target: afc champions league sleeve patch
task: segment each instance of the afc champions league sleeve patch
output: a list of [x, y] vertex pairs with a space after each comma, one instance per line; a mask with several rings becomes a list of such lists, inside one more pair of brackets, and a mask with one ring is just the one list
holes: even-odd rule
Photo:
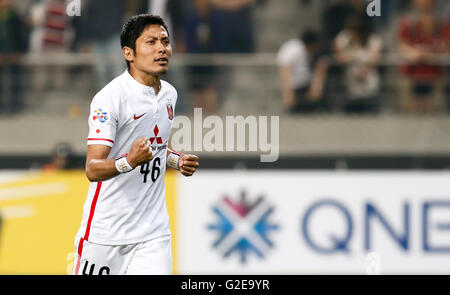
[[172, 103], [168, 103], [167, 102], [166, 107], [168, 114], [168, 116], [169, 120], [173, 120], [174, 116], [173, 110]]
[[102, 123], [106, 122], [108, 120], [108, 116], [107, 112], [99, 108], [93, 112], [93, 121], [95, 122], [97, 120]]

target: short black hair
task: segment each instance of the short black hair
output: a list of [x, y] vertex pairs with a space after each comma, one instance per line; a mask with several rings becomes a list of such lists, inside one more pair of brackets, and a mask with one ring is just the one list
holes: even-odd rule
[[[153, 25], [159, 25], [163, 26], [169, 36], [169, 31], [167, 26], [164, 20], [160, 16], [148, 14], [140, 14], [134, 16], [126, 22], [123, 26], [120, 39], [122, 48], [128, 47], [136, 51], [136, 40], [140, 37], [142, 33], [148, 26]], [[127, 60], [127, 65], [129, 69], [129, 63]]]
[[302, 33], [300, 39], [307, 45], [315, 44], [319, 42], [319, 38], [320, 38], [318, 33], [312, 30], [306, 30], [306, 31]]

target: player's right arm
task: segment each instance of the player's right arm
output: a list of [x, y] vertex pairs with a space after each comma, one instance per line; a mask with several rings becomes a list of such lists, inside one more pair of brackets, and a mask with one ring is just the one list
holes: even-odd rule
[[[111, 149], [111, 146], [95, 144], [96, 145], [89, 145], [86, 158], [86, 165], [85, 169], [87, 178], [92, 182], [104, 181], [112, 178], [120, 174], [115, 165], [115, 159], [107, 159]], [[142, 164], [149, 162], [153, 159], [153, 155], [149, 148], [150, 143], [147, 137], [143, 137], [134, 141], [130, 150], [126, 157], [127, 162], [133, 169]]]

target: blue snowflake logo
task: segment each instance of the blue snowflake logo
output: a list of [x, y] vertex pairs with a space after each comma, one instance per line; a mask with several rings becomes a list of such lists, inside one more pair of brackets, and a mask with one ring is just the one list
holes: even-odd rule
[[240, 262], [244, 265], [247, 261], [247, 257], [250, 253], [254, 253], [257, 257], [262, 258], [270, 249], [274, 247], [274, 243], [270, 240], [269, 236], [271, 232], [279, 229], [279, 226], [269, 221], [270, 216], [274, 211], [274, 207], [269, 205], [262, 196], [258, 197], [253, 203], [247, 202], [246, 193], [242, 191], [240, 201], [234, 202], [226, 195], [217, 205], [213, 207], [213, 211], [217, 218], [217, 223], [209, 225], [207, 229], [218, 232], [218, 238], [213, 242], [213, 247], [221, 253], [224, 258], [230, 257], [233, 253], [237, 253], [240, 257]]

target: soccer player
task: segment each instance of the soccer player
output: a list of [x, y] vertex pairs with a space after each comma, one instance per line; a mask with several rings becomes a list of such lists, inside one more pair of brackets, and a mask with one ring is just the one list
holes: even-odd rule
[[74, 274], [172, 274], [171, 239], [168, 214], [166, 206], [164, 177], [166, 166], [179, 170], [184, 176], [191, 176], [199, 166], [198, 157], [193, 155], [185, 155], [169, 150], [168, 144], [177, 96], [175, 88], [160, 78], [168, 69], [172, 51], [167, 27], [161, 17], [146, 14], [134, 16], [124, 25], [121, 35], [121, 43], [128, 68], [124, 73], [113, 80], [95, 96], [91, 104], [89, 123], [88, 149], [86, 159], [86, 175], [91, 182], [85, 204], [81, 225], [75, 240], [78, 255]]

